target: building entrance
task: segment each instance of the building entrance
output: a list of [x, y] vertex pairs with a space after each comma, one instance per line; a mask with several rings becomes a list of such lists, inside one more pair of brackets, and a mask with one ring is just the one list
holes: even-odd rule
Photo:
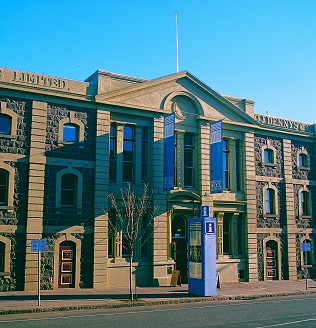
[[61, 288], [73, 288], [75, 285], [75, 244], [71, 242], [64, 242], [60, 244], [59, 253], [59, 276], [58, 287]]
[[187, 220], [183, 217], [178, 215], [173, 218], [172, 223], [172, 238], [173, 254], [173, 258], [175, 261], [175, 269], [180, 271], [181, 279], [182, 283], [187, 283], [188, 279], [188, 251], [187, 228]]
[[266, 274], [267, 280], [278, 280], [278, 271], [277, 264], [278, 266], [277, 249], [277, 243], [274, 241], [268, 241], [266, 245]]

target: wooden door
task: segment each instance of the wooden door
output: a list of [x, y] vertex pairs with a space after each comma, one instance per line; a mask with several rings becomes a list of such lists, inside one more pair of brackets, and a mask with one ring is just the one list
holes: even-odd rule
[[59, 280], [58, 287], [61, 288], [74, 288], [75, 284], [75, 246], [73, 243], [69, 242], [65, 242], [60, 245], [59, 256]]
[[266, 247], [266, 272], [267, 280], [278, 280], [278, 268], [277, 249], [277, 243], [273, 241], [268, 241]]

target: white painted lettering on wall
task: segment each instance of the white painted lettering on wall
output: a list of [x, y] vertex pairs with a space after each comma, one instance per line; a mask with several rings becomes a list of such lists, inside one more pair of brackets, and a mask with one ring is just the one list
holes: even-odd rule
[[308, 124], [303, 123], [295, 121], [284, 119], [281, 118], [268, 116], [260, 114], [255, 114], [255, 119], [261, 124], [265, 125], [269, 125], [283, 128], [297, 131], [301, 131], [305, 132], [308, 125]]

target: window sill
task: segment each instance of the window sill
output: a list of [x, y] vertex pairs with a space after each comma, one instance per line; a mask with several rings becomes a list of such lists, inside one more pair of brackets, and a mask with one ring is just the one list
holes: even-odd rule
[[12, 139], [16, 139], [18, 137], [15, 135], [5, 134], [1, 134], [0, 132], [0, 138]]
[[298, 169], [304, 171], [310, 171], [310, 167], [306, 167], [302, 166], [303, 167], [299, 166]]
[[263, 165], [269, 167], [277, 167], [277, 164], [273, 163], [264, 162]]
[[310, 215], [299, 215], [299, 218], [302, 219], [310, 219], [313, 217]]
[[62, 140], [58, 141], [58, 145], [72, 145], [78, 143], [77, 141], [60, 141]]
[[0, 205], [0, 210], [8, 210], [6, 211], [11, 212], [15, 209], [14, 208], [13, 206]]
[[64, 212], [68, 213], [71, 213], [76, 212], [78, 214], [82, 214], [82, 210], [81, 208], [67, 207], [61, 207], [56, 210], [56, 214], [60, 214], [61, 212], [66, 213]]
[[280, 215], [278, 214], [264, 214], [264, 217], [269, 218], [280, 218]]
[[10, 272], [0, 272], [0, 277], [2, 277], [9, 278], [10, 276]]

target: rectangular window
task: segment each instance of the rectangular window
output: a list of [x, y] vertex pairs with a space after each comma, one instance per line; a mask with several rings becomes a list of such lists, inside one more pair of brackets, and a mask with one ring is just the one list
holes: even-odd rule
[[240, 150], [241, 145], [240, 144], [240, 140], [236, 140], [236, 175], [237, 191], [241, 191], [241, 158], [240, 154], [241, 148]]
[[143, 127], [142, 130], [142, 182], [144, 182], [146, 183], [148, 179], [147, 173], [148, 157], [148, 149], [147, 151], [148, 145], [148, 131], [147, 127]]
[[266, 163], [270, 164], [274, 163], [274, 153], [272, 149], [270, 149], [266, 148], [265, 150], [264, 148], [264, 163]]
[[7, 115], [0, 114], [0, 134], [4, 134], [9, 135], [11, 134], [11, 117]]
[[76, 202], [77, 182], [77, 176], [73, 174], [68, 173], [61, 176], [61, 200], [60, 202], [61, 206], [70, 207], [74, 207], [76, 206]]
[[64, 124], [63, 129], [63, 141], [70, 142], [77, 142], [78, 140], [78, 126], [74, 124]]
[[266, 189], [265, 195], [266, 199], [266, 214], [275, 214], [275, 194], [274, 190], [269, 188], [270, 189]]
[[222, 140], [222, 144], [223, 168], [223, 189], [229, 189], [229, 158], [228, 141], [224, 139]]
[[309, 215], [309, 193], [306, 191], [302, 191], [300, 195], [301, 197], [301, 209], [302, 213], [300, 214], [305, 215]]
[[305, 154], [299, 154], [299, 167], [304, 167], [304, 168], [308, 167], [308, 156]]
[[194, 185], [194, 135], [189, 133], [185, 133], [184, 136], [184, 186], [187, 187], [193, 187]]
[[8, 187], [9, 175], [8, 171], [1, 169], [0, 170], [0, 205], [7, 205], [8, 199]]
[[230, 228], [230, 220], [228, 215], [226, 213], [223, 218], [223, 254], [228, 255], [226, 254], [230, 254], [231, 245], [230, 238], [231, 229]]
[[116, 128], [112, 123], [110, 126], [110, 145], [109, 167], [109, 178], [110, 182], [115, 182], [116, 180]]
[[125, 125], [127, 126], [124, 126], [123, 149], [123, 182], [134, 182], [134, 131], [133, 127], [129, 126]]

